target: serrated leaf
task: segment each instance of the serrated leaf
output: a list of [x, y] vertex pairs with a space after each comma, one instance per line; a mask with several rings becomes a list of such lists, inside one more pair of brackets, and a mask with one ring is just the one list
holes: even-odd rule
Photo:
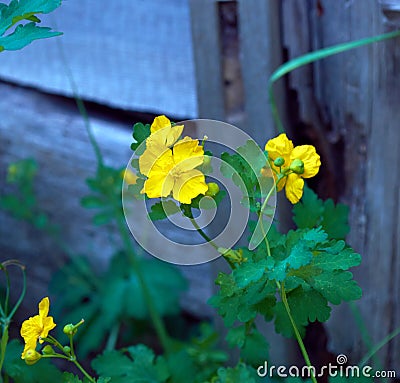
[[[132, 135], [135, 141], [135, 142], [131, 144], [131, 149], [135, 151], [142, 143], [144, 141], [150, 136], [150, 124], [136, 123], [133, 127], [133, 131]], [[136, 154], [140, 154], [142, 153], [138, 153]]]
[[181, 211], [180, 209], [174, 201], [170, 200], [165, 200], [156, 203], [151, 206], [151, 210], [148, 215], [149, 215], [149, 218], [153, 221], [162, 220], [166, 218], [171, 215], [175, 214]]
[[39, 39], [43, 39], [57, 36], [62, 35], [62, 33], [53, 31], [47, 27], [38, 27], [35, 22], [31, 22], [24, 25], [18, 25], [13, 33], [3, 37], [0, 37], [0, 46], [5, 50], [18, 50], [28, 45], [33, 41]]
[[313, 258], [312, 265], [323, 270], [327, 271], [342, 270], [346, 270], [352, 267], [360, 265], [361, 261], [361, 256], [357, 253], [354, 252], [351, 248], [347, 248], [337, 251], [344, 243], [343, 241], [339, 241], [342, 242], [336, 249], [332, 248], [322, 249], [326, 250], [318, 254]]
[[300, 202], [293, 206], [293, 220], [299, 228], [311, 228], [321, 226], [331, 239], [343, 239], [348, 233], [350, 229], [348, 223], [348, 216], [349, 208], [345, 205], [339, 203], [335, 205], [333, 201], [330, 199], [323, 201], [308, 187], [304, 187], [303, 196]]
[[315, 193], [309, 188], [306, 185], [303, 190], [303, 195], [301, 201], [293, 206], [293, 219], [296, 224], [298, 228], [312, 228], [320, 224], [321, 217], [323, 213], [323, 201], [319, 199], [316, 193]]
[[303, 323], [319, 321], [320, 322], [324, 322], [328, 320], [330, 316], [331, 308], [327, 304], [327, 300], [317, 291], [311, 289], [307, 291], [300, 287], [288, 294], [288, 301], [291, 312], [294, 317], [296, 322]]
[[265, 338], [258, 330], [254, 329], [251, 333], [246, 336], [245, 343], [241, 350], [241, 357], [245, 363], [256, 367], [264, 363], [269, 357], [269, 345]]
[[274, 260], [270, 257], [255, 263], [249, 261], [244, 263], [239, 267], [233, 271], [233, 275], [236, 282], [237, 286], [242, 287], [242, 288], [248, 286], [250, 283], [258, 281], [264, 274], [266, 271], [266, 269], [274, 267]]
[[[287, 338], [294, 337], [294, 333], [292, 325], [290, 319], [283, 303], [284, 302], [277, 302], [274, 308], [275, 319], [274, 322], [276, 332], [281, 334]], [[299, 332], [301, 337], [304, 337], [305, 331], [306, 321], [302, 321], [300, 322], [295, 320], [296, 326]]]
[[99, 375], [110, 377], [113, 383], [159, 383], [166, 382], [170, 374], [166, 363], [163, 357], [155, 357], [154, 352], [143, 345], [133, 346], [128, 348], [129, 357], [121, 352], [113, 350], [105, 352], [99, 356], [92, 362], [92, 366]]
[[345, 205], [340, 203], [335, 205], [331, 198], [324, 202], [324, 211], [322, 217], [322, 225], [325, 231], [329, 234], [330, 238], [337, 239], [341, 239], [346, 237], [350, 230], [348, 222], [349, 207]]
[[16, 23], [21, 20], [28, 19], [35, 14], [44, 14], [49, 13], [53, 11], [61, 5], [61, 0], [12, 0], [9, 5], [3, 5], [0, 9], [0, 35], [4, 34], [7, 29]]
[[318, 291], [330, 302], [336, 305], [340, 304], [343, 301], [348, 301], [360, 299], [362, 295], [362, 290], [353, 279], [353, 275], [352, 272], [335, 270], [331, 272], [325, 272], [318, 275], [313, 278], [311, 285]]

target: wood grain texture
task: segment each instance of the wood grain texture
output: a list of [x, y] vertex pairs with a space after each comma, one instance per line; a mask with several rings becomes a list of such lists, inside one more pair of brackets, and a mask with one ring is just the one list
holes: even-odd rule
[[[375, 344], [400, 325], [400, 293], [399, 284], [400, 262], [399, 234], [399, 182], [395, 175], [399, 174], [400, 149], [399, 108], [399, 38], [346, 52], [326, 59], [290, 74], [290, 86], [297, 91], [299, 107], [299, 119], [317, 135], [327, 149], [322, 164], [341, 176], [332, 187], [338, 198], [350, 205], [350, 222], [351, 230], [347, 241], [364, 256], [362, 266], [353, 271], [363, 290], [363, 299], [357, 303], [372, 344]], [[323, 14], [318, 16], [311, 2], [306, 7], [303, 1], [284, 1], [285, 41], [291, 58], [306, 51], [382, 33], [394, 27], [384, 18], [378, 2], [357, 0], [343, 2], [323, 1]], [[368, 349], [360, 332], [360, 325], [347, 305], [334, 308], [332, 318], [327, 324], [331, 351], [335, 353], [346, 353], [356, 363]], [[400, 357], [400, 342], [397, 338], [384, 347], [378, 355], [386, 368], [393, 368]], [[296, 25], [302, 25], [300, 32], [296, 34]]]
[[[0, 113], [3, 117], [0, 122], [0, 186], [2, 192], [11, 192], [11, 187], [5, 184], [6, 169], [11, 162], [28, 157], [35, 158], [39, 165], [35, 186], [39, 205], [62, 230], [61, 236], [73, 254], [87, 255], [91, 263], [98, 269], [104, 269], [110, 258], [121, 246], [119, 236], [114, 225], [97, 227], [93, 226], [91, 221], [94, 211], [85, 209], [80, 206], [80, 199], [90, 193], [85, 180], [94, 176], [96, 170], [97, 162], [87, 136], [82, 119], [72, 101], [5, 84], [0, 82]], [[54, 241], [28, 224], [14, 219], [4, 211], [0, 211], [0, 252], [2, 260], [13, 258], [20, 260], [27, 265], [28, 281], [28, 293], [24, 304], [28, 307], [40, 297], [46, 294], [47, 285], [53, 273], [68, 259]], [[125, 167], [130, 159], [131, 126], [104, 114], [98, 113], [90, 116], [94, 133], [103, 154], [106, 166]], [[199, 316], [210, 315], [211, 311], [206, 302], [212, 293], [211, 286], [210, 265], [204, 265], [180, 268], [189, 281], [189, 291], [182, 296], [182, 304], [185, 310]], [[167, 227], [163, 230], [169, 237], [173, 238], [174, 233]], [[160, 251], [169, 251], [160, 247]], [[25, 314], [21, 310], [22, 319]]]
[[82, 98], [118, 108], [156, 113], [160, 112], [180, 117], [193, 117], [197, 115], [195, 80], [188, 0], [142, 0], [109, 2], [92, 0], [63, 1], [61, 7], [52, 14], [41, 17], [42, 23], [64, 33], [61, 37], [35, 42], [21, 51], [3, 53], [0, 58], [0, 77], [14, 82], [36, 87], [51, 92], [70, 96], [72, 92], [67, 72], [71, 72]]

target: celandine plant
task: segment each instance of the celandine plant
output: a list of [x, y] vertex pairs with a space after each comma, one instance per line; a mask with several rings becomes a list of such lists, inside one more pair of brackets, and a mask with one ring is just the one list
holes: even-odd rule
[[[362, 294], [349, 269], [360, 264], [361, 257], [343, 241], [349, 229], [347, 221], [348, 208], [331, 200], [323, 201], [305, 185], [305, 180], [316, 175], [321, 165], [320, 157], [312, 145], [295, 146], [284, 133], [273, 97], [272, 84], [286, 73], [300, 66], [342, 51], [381, 40], [398, 36], [399, 31], [320, 50], [291, 61], [280, 67], [270, 78], [271, 106], [280, 135], [269, 140], [262, 151], [253, 141], [228, 124], [206, 121], [193, 123], [203, 133], [201, 141], [186, 135], [191, 121], [173, 125], [165, 116], [158, 116], [151, 125], [135, 124], [133, 132], [133, 159], [125, 172], [105, 166], [100, 151], [88, 124], [88, 132], [98, 158], [97, 174], [87, 182], [93, 193], [82, 200], [82, 206], [100, 210], [94, 217], [94, 224], [117, 223], [124, 249], [116, 254], [106, 275], [95, 277], [86, 263], [71, 267], [70, 275], [75, 282], [74, 288], [58, 287], [76, 315], [77, 309], [86, 319], [75, 318], [63, 327], [63, 335], [55, 336], [56, 324], [49, 314], [50, 301], [46, 296], [39, 302], [39, 314], [24, 321], [21, 327], [21, 336], [24, 341], [23, 350], [14, 340], [8, 344], [9, 324], [25, 294], [25, 272], [23, 266], [13, 260], [0, 265], [6, 276], [6, 291], [4, 304], [0, 306], [2, 332], [0, 355], [1, 380], [19, 383], [82, 382], [78, 376], [71, 373], [62, 374], [50, 364], [46, 364], [46, 359], [61, 359], [75, 365], [85, 382], [139, 383], [148, 382], [183, 383], [189, 380], [198, 383], [258, 382], [263, 381], [256, 371], [268, 358], [268, 343], [255, 324], [257, 316], [274, 323], [276, 332], [296, 339], [308, 368], [308, 377], [315, 383], [318, 375], [313, 368], [302, 339], [309, 322], [326, 322], [329, 318], [332, 304], [359, 299]], [[217, 347], [218, 335], [210, 326], [202, 325], [198, 336], [189, 340], [175, 339], [168, 333], [163, 316], [176, 312], [179, 291], [184, 284], [180, 276], [165, 264], [138, 257], [135, 253], [122, 211], [121, 192], [126, 218], [131, 231], [142, 246], [155, 256], [175, 263], [198, 264], [222, 256], [230, 266], [230, 273], [219, 273], [215, 283], [221, 288], [209, 301], [222, 317], [229, 330], [226, 339], [229, 345], [240, 349], [240, 360], [235, 367], [225, 367], [229, 356]], [[61, 4], [60, 0], [12, 0], [8, 6], [0, 2], [0, 51], [20, 49], [34, 40], [59, 35], [48, 28], [37, 27], [38, 14], [51, 12]], [[9, 166], [9, 181], [18, 187], [20, 194], [0, 196], [0, 206], [54, 237], [68, 254], [68, 247], [61, 242], [58, 230], [53, 227], [37, 205], [33, 190], [33, 182], [36, 166], [34, 161], [26, 160]], [[191, 255], [187, 247], [172, 245], [178, 250], [172, 258], [165, 257], [152, 239], [155, 232], [145, 222], [162, 220], [179, 213], [206, 242], [189, 248], [200, 248], [205, 256]], [[250, 232], [248, 246], [235, 246], [237, 237], [212, 236], [202, 222], [202, 212], [216, 209], [228, 192], [231, 199], [232, 211]], [[150, 320], [164, 353], [156, 356], [150, 348], [141, 344], [115, 350], [121, 325], [137, 319]], [[297, 229], [280, 233], [273, 222], [277, 193], [284, 190], [293, 207], [293, 219]], [[19, 265], [23, 273], [23, 289], [17, 303], [9, 309], [10, 284], [7, 269], [11, 264]], [[237, 145], [228, 145], [229, 150], [217, 156], [208, 147], [221, 129], [237, 138]], [[79, 350], [89, 351], [105, 342], [105, 351], [93, 360], [91, 372], [78, 358]], [[136, 219], [143, 218], [143, 211], [146, 219], [138, 229], [144, 236], [137, 236]], [[227, 187], [223, 177], [239, 190], [239, 195]], [[136, 296], [136, 301], [127, 303], [126, 296]], [[21, 358], [30, 366], [20, 366]], [[241, 204], [235, 205], [237, 195]]]

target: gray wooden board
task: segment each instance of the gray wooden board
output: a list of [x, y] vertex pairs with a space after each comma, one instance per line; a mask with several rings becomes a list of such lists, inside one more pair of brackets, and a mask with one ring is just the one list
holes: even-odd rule
[[[39, 204], [49, 215], [54, 223], [62, 227], [62, 237], [74, 254], [88, 255], [91, 262], [98, 268], [104, 268], [110, 257], [120, 246], [119, 237], [114, 227], [94, 227], [91, 222], [94, 212], [80, 207], [80, 199], [90, 193], [84, 179], [94, 176], [96, 169], [96, 160], [87, 136], [82, 119], [72, 101], [63, 101], [58, 98], [33, 91], [0, 83], [0, 114], [2, 118], [0, 122], [0, 187], [2, 192], [8, 192], [12, 190], [5, 182], [6, 168], [12, 162], [23, 158], [32, 157], [36, 159], [39, 165], [39, 170], [35, 183]], [[0, 210], [0, 252], [2, 260], [13, 258], [19, 259], [27, 265], [28, 281], [28, 295], [25, 301], [27, 306], [32, 302], [37, 302], [46, 292], [46, 286], [54, 270], [63, 264], [66, 258], [53, 241], [26, 223], [15, 220], [6, 213]], [[131, 130], [129, 125], [125, 125], [106, 116], [93, 116], [91, 121], [94, 132], [104, 156], [106, 165], [118, 167], [126, 166], [130, 157]], [[182, 298], [182, 304], [185, 309], [199, 316], [209, 315], [213, 310], [205, 303], [211, 295], [212, 278], [209, 263], [200, 266], [180, 267], [190, 284], [189, 290]]]
[[[42, 25], [49, 26], [64, 33], [61, 37], [34, 42], [22, 51], [4, 52], [0, 55], [0, 77], [14, 82], [37, 87], [56, 94], [71, 95], [71, 84], [66, 72], [70, 70], [79, 90], [79, 94], [85, 99], [119, 108], [139, 111], [160, 112], [181, 117], [197, 117], [195, 80], [188, 0], [160, 0], [108, 1], [82, 0], [80, 1], [63, 1], [62, 6], [52, 14], [41, 17]], [[63, 61], [60, 49], [64, 52], [65, 60]]]
[[[399, 111], [398, 104], [400, 86], [398, 72], [400, 60], [398, 39], [342, 53], [314, 64], [311, 70], [304, 68], [290, 74], [290, 84], [298, 93], [300, 119], [314, 128], [319, 136], [328, 146], [344, 140], [343, 158], [325, 157], [322, 166], [330, 166], [337, 173], [342, 170], [342, 179], [337, 180], [342, 191], [341, 200], [350, 204], [350, 221], [351, 231], [347, 240], [363, 257], [362, 266], [354, 270], [355, 278], [363, 288], [363, 298], [357, 303], [363, 320], [362, 324], [358, 323], [347, 304], [333, 308], [332, 319], [327, 324], [331, 352], [347, 354], [355, 364], [370, 347], [365, 343], [360, 326], [364, 326], [374, 345], [400, 325], [400, 299], [399, 276], [400, 272], [399, 221], [399, 175], [400, 147]], [[387, 23], [377, 2], [360, 0], [348, 2], [323, 1], [324, 13], [318, 17], [315, 8], [305, 7], [305, 2], [284, 0], [285, 39], [290, 59], [309, 50], [382, 33], [395, 26]], [[400, 341], [398, 337], [385, 346], [378, 354], [385, 368], [395, 368], [400, 356]], [[301, 30], [296, 33], [296, 25]]]

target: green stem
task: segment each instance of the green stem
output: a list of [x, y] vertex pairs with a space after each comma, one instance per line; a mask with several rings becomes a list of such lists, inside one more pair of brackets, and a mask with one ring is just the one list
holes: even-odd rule
[[400, 334], [400, 326], [393, 331], [389, 334], [382, 340], [378, 343], [363, 357], [359, 363], [359, 367], [363, 367], [368, 361], [370, 359], [384, 346], [394, 338], [398, 335]]
[[[297, 341], [302, 353], [304, 359], [306, 363], [310, 370], [311, 371], [312, 366], [306, 349], [295, 322], [291, 314], [290, 307], [287, 300], [286, 292], [284, 287], [284, 283], [280, 284], [277, 281], [278, 288], [280, 287], [282, 301], [285, 307], [286, 311], [288, 315], [294, 331], [296, 338]], [[311, 373], [311, 378], [314, 383], [318, 383], [313, 373]]]
[[121, 235], [123, 242], [128, 254], [129, 260], [136, 273], [138, 277], [139, 282], [142, 289], [145, 302], [149, 311], [150, 317], [158, 337], [165, 352], [167, 353], [171, 351], [170, 341], [164, 324], [155, 306], [149, 289], [141, 271], [140, 266], [135, 254], [130, 238], [123, 216], [119, 212], [116, 218], [119, 231]]
[[280, 133], [284, 133], [284, 128], [280, 118], [273, 90], [273, 83], [288, 73], [300, 67], [336, 54], [359, 47], [373, 43], [400, 36], [400, 31], [397, 30], [392, 32], [371, 37], [348, 42], [317, 50], [292, 59], [278, 67], [272, 74], [269, 79], [268, 88], [269, 97], [272, 114], [278, 130]]
[[90, 382], [96, 383], [96, 380], [89, 375], [86, 371], [80, 364], [76, 359], [72, 360], [71, 360], [82, 373]]
[[200, 235], [212, 246], [217, 250], [219, 248], [213, 241], [200, 227], [195, 219], [196, 218], [189, 218], [192, 224]]

